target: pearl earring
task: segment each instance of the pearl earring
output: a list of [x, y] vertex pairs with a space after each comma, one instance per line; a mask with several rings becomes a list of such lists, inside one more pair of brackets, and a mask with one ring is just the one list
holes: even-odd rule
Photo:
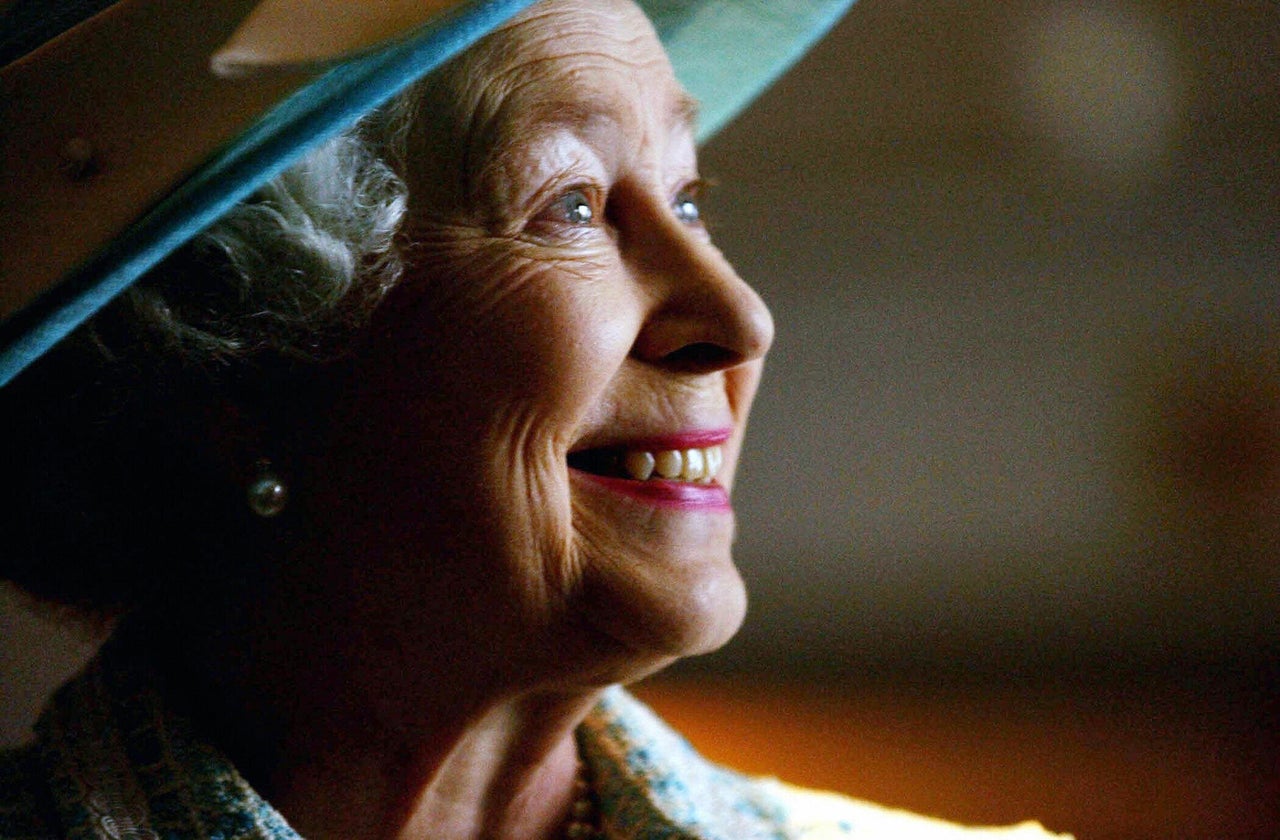
[[284, 510], [288, 500], [288, 489], [282, 479], [273, 469], [269, 460], [264, 459], [257, 462], [255, 476], [246, 489], [246, 500], [251, 511], [260, 518], [273, 518]]

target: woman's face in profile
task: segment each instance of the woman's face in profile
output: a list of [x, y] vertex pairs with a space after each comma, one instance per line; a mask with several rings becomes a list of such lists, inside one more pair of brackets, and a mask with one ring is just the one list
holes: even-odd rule
[[644, 15], [624, 0], [551, 0], [537, 5], [428, 82], [410, 147], [410, 218], [404, 236], [410, 270], [382, 307], [327, 460], [320, 514], [361, 559], [347, 568], [360, 620], [410, 657], [418, 643], [466, 658], [474, 679], [592, 665], [591, 678], [616, 679], [722, 644], [739, 627], [746, 600], [730, 554], [734, 523], [728, 492], [772, 325], [766, 308], [713, 247], [697, 213], [698, 174], [690, 105]]

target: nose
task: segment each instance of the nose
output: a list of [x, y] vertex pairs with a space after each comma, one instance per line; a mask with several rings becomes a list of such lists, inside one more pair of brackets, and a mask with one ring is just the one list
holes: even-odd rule
[[632, 268], [638, 271], [654, 303], [631, 351], [637, 358], [678, 371], [697, 373], [728, 369], [764, 357], [772, 342], [774, 329], [771, 314], [761, 298], [737, 273], [704, 233], [671, 218], [657, 223], [651, 234], [630, 242]]

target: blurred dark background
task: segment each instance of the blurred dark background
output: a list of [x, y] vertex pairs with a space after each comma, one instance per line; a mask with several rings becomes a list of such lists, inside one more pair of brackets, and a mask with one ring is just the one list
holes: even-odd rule
[[719, 243], [773, 307], [779, 332], [756, 411], [740, 493], [742, 566], [755, 584], [757, 615], [724, 661], [767, 661], [803, 646], [821, 657], [958, 654], [1024, 660], [1086, 655], [1152, 661], [1176, 652], [1211, 657], [1276, 645], [1280, 614], [1280, 7], [1270, 2], [920, 2], [865, 0], [805, 62], [704, 150], [704, 167], [724, 183], [711, 213]]
[[1083, 837], [1280, 838], [1280, 246], [1280, 6], [1273, 2], [861, 0], [825, 43], [704, 150], [703, 167], [722, 184], [710, 211], [718, 242], [772, 306], [779, 330], [755, 413], [737, 499], [741, 526], [738, 556], [754, 598], [747, 626], [722, 653], [680, 666], [650, 697], [702, 743], [747, 743], [723, 750], [726, 759], [917, 809], [975, 821], [1034, 817]]
[[[743, 767], [965, 821], [1039, 820], [1082, 837], [1277, 838], [1280, 829], [1280, 504], [1280, 4], [1267, 2], [860, 0], [832, 36], [703, 151], [703, 171], [721, 184], [706, 208], [718, 243], [772, 306], [778, 329], [740, 475], [738, 557], [754, 597], [747, 627], [719, 654], [683, 664], [640, 690], [709, 753]], [[6, 739], [22, 738], [33, 705], [90, 644], [46, 629], [8, 604], [0, 613], [0, 670]]]

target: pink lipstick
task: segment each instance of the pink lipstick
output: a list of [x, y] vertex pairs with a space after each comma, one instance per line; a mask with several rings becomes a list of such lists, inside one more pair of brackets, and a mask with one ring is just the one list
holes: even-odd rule
[[730, 509], [728, 489], [715, 481], [723, 463], [723, 446], [732, 435], [732, 429], [713, 429], [657, 436], [575, 451], [569, 455], [569, 466], [574, 473], [604, 489], [654, 505], [688, 509]]

